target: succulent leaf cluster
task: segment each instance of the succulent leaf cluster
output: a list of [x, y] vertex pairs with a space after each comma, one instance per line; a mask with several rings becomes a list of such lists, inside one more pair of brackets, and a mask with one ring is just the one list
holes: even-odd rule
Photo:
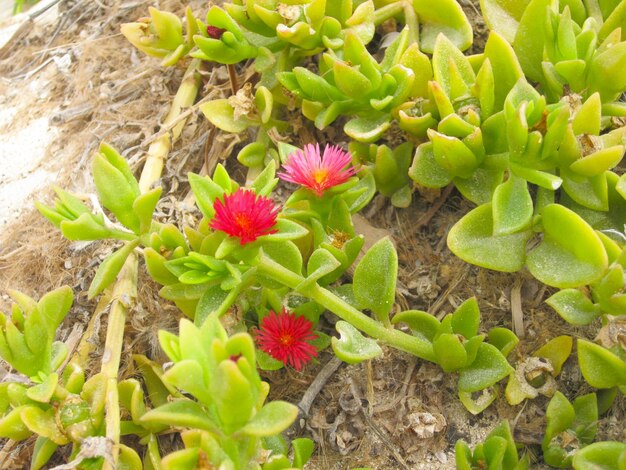
[[527, 453], [520, 458], [508, 421], [503, 421], [488, 434], [484, 441], [480, 443], [472, 450], [466, 442], [462, 440], [457, 441], [455, 450], [456, 466], [457, 470], [471, 470], [477, 468], [490, 468], [496, 470], [503, 470], [507, 469], [516, 470], [521, 470], [528, 469], [530, 465], [530, 459]]

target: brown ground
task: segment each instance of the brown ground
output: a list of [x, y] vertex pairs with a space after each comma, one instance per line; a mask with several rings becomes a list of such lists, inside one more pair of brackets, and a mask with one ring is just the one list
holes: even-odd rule
[[[33, 112], [52, 115], [62, 134], [49, 151], [49, 168], [60, 171], [59, 184], [66, 189], [91, 192], [89, 160], [100, 141], [105, 140], [124, 152], [136, 169], [140, 168], [150, 140], [182, 75], [182, 68], [160, 69], [157, 61], [135, 51], [118, 32], [120, 23], [145, 15], [150, 1], [104, 0], [75, 0], [62, 2], [60, 20], [47, 28], [34, 27], [0, 63], [0, 93], [5, 94], [7, 104], [25, 103], [14, 124], [28, 121]], [[454, 468], [454, 443], [461, 438], [471, 443], [479, 442], [503, 418], [515, 423], [515, 439], [529, 446], [532, 456], [539, 455], [535, 447], [543, 435], [546, 397], [512, 408], [502, 397], [478, 417], [471, 416], [457, 399], [455, 374], [445, 374], [437, 367], [387, 348], [382, 357], [361, 365], [341, 365], [318, 395], [307, 418], [296, 425], [293, 436], [310, 436], [318, 445], [308, 469], [349, 469], [355, 467], [425, 469]], [[551, 338], [563, 334], [593, 336], [593, 331], [571, 328], [542, 301], [551, 294], [525, 273], [511, 275], [488, 271], [465, 264], [450, 253], [444, 240], [449, 229], [471, 206], [454, 191], [447, 197], [431, 196], [442, 205], [435, 213], [426, 198], [416, 195], [410, 208], [399, 211], [378, 196], [365, 210], [368, 220], [391, 233], [399, 246], [400, 274], [397, 299], [400, 307], [426, 310], [441, 317], [470, 296], [477, 296], [482, 311], [484, 332], [495, 325], [512, 328], [510, 290], [520, 284], [525, 338], [512, 356], [524, 357]], [[111, 243], [74, 244], [67, 241], [33, 209], [0, 235], [0, 294], [13, 287], [35, 297], [66, 283], [74, 288], [77, 299], [60, 335], [64, 340], [72, 329], [83, 332], [96, 307], [95, 302], [86, 301], [86, 290], [101, 259], [112, 250]], [[193, 209], [180, 202], [189, 193], [185, 173], [207, 167], [210, 171], [218, 161], [236, 154], [236, 145], [247, 138], [215, 133], [200, 113], [196, 113], [170, 157], [163, 178], [164, 200], [159, 207], [160, 218], [180, 224], [194, 216]], [[157, 296], [158, 289], [145, 274], [141, 276], [139, 305], [129, 324], [125, 357], [136, 351], [160, 359], [156, 334], [159, 328], [174, 328], [181, 315]], [[317, 364], [308, 367], [302, 375], [288, 369], [265, 374], [273, 389], [272, 397], [297, 402], [332, 354], [325, 351]], [[600, 421], [599, 439], [625, 440], [623, 425], [626, 405], [622, 396], [609, 414]], [[573, 354], [559, 380], [559, 389], [571, 399], [588, 391]], [[203, 95], [228, 93], [227, 77], [222, 67], [205, 71]], [[38, 101], [34, 93], [27, 94], [29, 80], [38, 73], [49, 74], [51, 91], [45, 101]], [[23, 468], [32, 441], [13, 448], [1, 468]], [[477, 37], [473, 52], [479, 52], [485, 40], [485, 27], [474, 4], [463, 6], [476, 27]], [[107, 315], [103, 315], [94, 338], [93, 371], [98, 371]], [[70, 54], [73, 63], [67, 73], [57, 72], [53, 61], [34, 74], [28, 74], [50, 59]], [[185, 1], [159, 1], [159, 8], [181, 12]], [[417, 415], [433, 421], [430, 428], [414, 423]], [[0, 310], [9, 311], [9, 296], [0, 297]], [[205, 11], [205, 2], [191, 1], [194, 12]], [[327, 333], [332, 333], [332, 314], [322, 321]], [[336, 128], [321, 137], [339, 140]], [[127, 363], [122, 366], [126, 376], [134, 373]], [[308, 134], [321, 135], [306, 122]], [[50, 201], [51, 190], [38, 197]], [[238, 165], [231, 160], [227, 163], [232, 170]], [[428, 224], [415, 223], [430, 218]]]

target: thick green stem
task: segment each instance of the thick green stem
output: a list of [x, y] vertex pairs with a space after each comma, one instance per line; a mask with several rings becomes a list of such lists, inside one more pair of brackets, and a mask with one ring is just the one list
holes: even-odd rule
[[419, 20], [416, 13], [414, 8], [410, 3], [406, 3], [404, 8], [405, 24], [409, 31], [410, 43], [414, 43], [419, 44]]
[[410, 43], [419, 43], [419, 20], [411, 1], [400, 0], [393, 3], [390, 3], [376, 10], [374, 14], [374, 24], [379, 25], [391, 18], [403, 13], [405, 25], [409, 28]]
[[374, 14], [374, 24], [379, 25], [385, 21], [403, 12], [404, 10], [404, 1], [397, 1], [399, 2], [392, 3], [376, 10]]
[[220, 317], [227, 313], [230, 308], [234, 303], [241, 292], [250, 286], [257, 272], [257, 268], [252, 268], [244, 273], [239, 284], [229, 292], [227, 296], [218, 309], [210, 314], [219, 318]]
[[328, 290], [316, 284], [302, 288], [300, 287], [306, 278], [285, 268], [262, 254], [258, 266], [259, 270], [273, 279], [309, 298], [321, 305], [366, 334], [391, 346], [432, 362], [436, 362], [431, 343], [398, 330], [386, 328], [383, 324], [371, 318], [355, 308]]

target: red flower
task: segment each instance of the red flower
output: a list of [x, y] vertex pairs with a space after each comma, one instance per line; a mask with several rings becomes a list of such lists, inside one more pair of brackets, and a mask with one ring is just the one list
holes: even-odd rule
[[215, 26], [209, 25], [207, 27], [207, 33], [210, 38], [219, 40], [222, 36], [227, 30]]
[[272, 311], [261, 320], [260, 328], [256, 330], [256, 337], [259, 348], [266, 353], [286, 365], [290, 365], [300, 372], [306, 363], [310, 362], [312, 358], [317, 356], [317, 349], [308, 342], [318, 337], [312, 332], [313, 324], [303, 316], [297, 316], [283, 308], [282, 312], [278, 314]]
[[280, 209], [269, 198], [257, 195], [252, 191], [239, 188], [232, 195], [224, 195], [223, 202], [219, 199], [215, 200], [214, 205], [215, 215], [210, 224], [211, 228], [224, 232], [231, 236], [239, 238], [242, 245], [255, 241], [258, 237], [278, 232], [273, 227], [275, 226], [277, 213]]
[[290, 155], [287, 161], [283, 165], [284, 173], [277, 173], [281, 179], [309, 188], [320, 197], [325, 190], [343, 183], [355, 174], [354, 167], [344, 168], [351, 163], [351, 155], [337, 146], [326, 146], [321, 156], [319, 144], [314, 145], [308, 144], [304, 146], [304, 151], [298, 150]]

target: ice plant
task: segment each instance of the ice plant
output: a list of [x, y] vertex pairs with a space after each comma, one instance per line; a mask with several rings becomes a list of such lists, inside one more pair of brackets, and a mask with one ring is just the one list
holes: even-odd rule
[[303, 150], [299, 150], [291, 154], [283, 166], [285, 172], [277, 174], [283, 180], [301, 185], [315, 192], [320, 198], [324, 191], [345, 182], [356, 173], [353, 167], [346, 168], [352, 161], [350, 154], [337, 146], [327, 145], [321, 155], [319, 144], [306, 144]]
[[260, 326], [256, 333], [257, 342], [260, 349], [274, 358], [293, 367], [298, 371], [302, 370], [303, 366], [317, 356], [317, 349], [309, 342], [317, 338], [312, 329], [312, 323], [303, 316], [299, 316], [283, 308], [282, 312], [278, 314], [271, 310], [261, 321]]
[[232, 194], [224, 196], [223, 200], [216, 199], [214, 205], [215, 215], [210, 224], [211, 228], [224, 232], [230, 236], [239, 238], [242, 245], [255, 241], [258, 237], [278, 232], [273, 228], [276, 224], [276, 218], [279, 207], [274, 204], [271, 199], [263, 196], [258, 196], [252, 191], [239, 188]]

